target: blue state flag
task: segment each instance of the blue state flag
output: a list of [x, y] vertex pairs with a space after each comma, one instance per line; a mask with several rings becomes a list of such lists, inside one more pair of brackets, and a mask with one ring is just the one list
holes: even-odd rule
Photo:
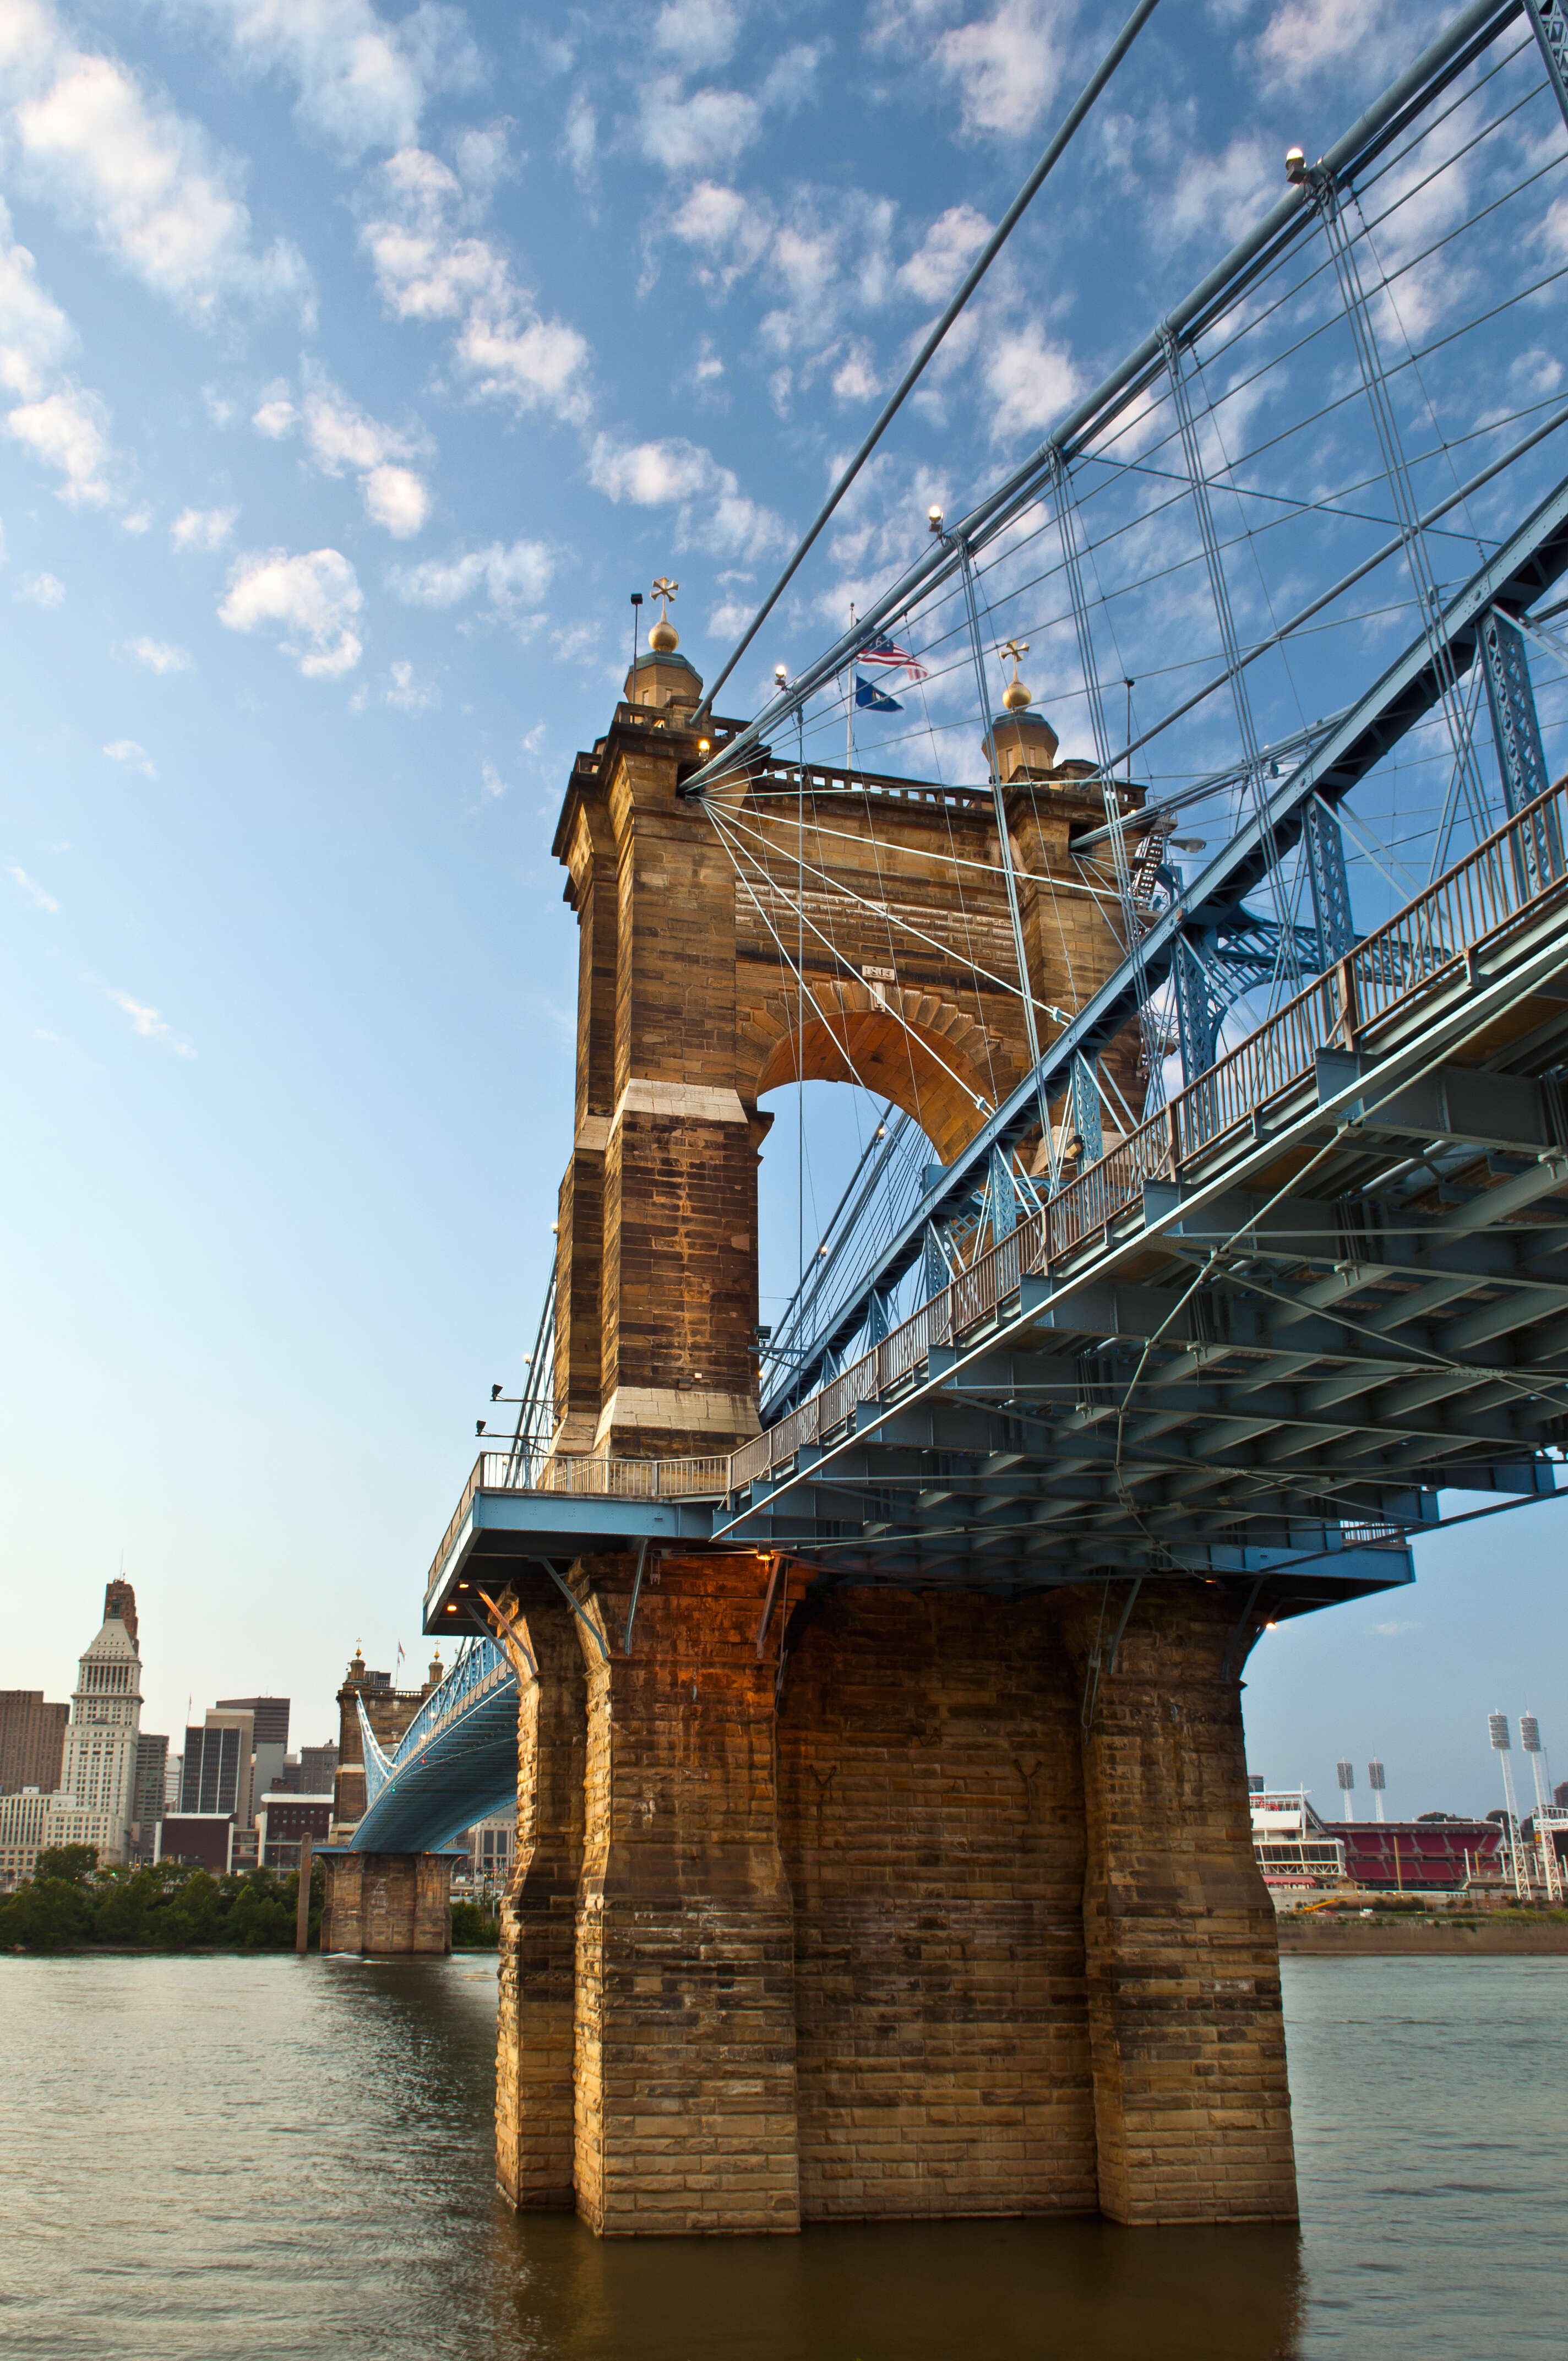
[[855, 674], [855, 702], [858, 708], [882, 713], [895, 713], [904, 710], [901, 703], [880, 689], [874, 682], [867, 680]]

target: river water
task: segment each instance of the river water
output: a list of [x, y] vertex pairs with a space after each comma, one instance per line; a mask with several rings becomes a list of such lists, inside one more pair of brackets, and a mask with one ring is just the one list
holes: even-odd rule
[[12, 2361], [1461, 2361], [1567, 2353], [1568, 1960], [1285, 1961], [1288, 2016], [1304, 2222], [1295, 2229], [1128, 2232], [1097, 2222], [841, 2226], [770, 2241], [599, 2242], [569, 2217], [518, 2221], [495, 2198], [490, 2169], [494, 1959], [465, 1954], [431, 1963], [235, 1958], [0, 1959], [0, 2349]]

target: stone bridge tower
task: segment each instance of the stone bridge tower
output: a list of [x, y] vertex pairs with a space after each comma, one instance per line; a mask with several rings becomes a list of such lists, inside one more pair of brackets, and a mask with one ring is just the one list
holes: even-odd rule
[[[1291, 2218], [1295, 2199], [1273, 1912], [1253, 1859], [1229, 1593], [1193, 1580], [1151, 1582], [1110, 1648], [1105, 1580], [1017, 1597], [837, 1584], [828, 1570], [743, 1548], [672, 1544], [580, 1555], [565, 1575], [519, 1557], [493, 1619], [519, 1674], [519, 1837], [502, 1923], [497, 2112], [499, 2183], [519, 2208], [576, 2207], [603, 2234], [794, 2231], [806, 2220], [1103, 2211], [1126, 2223]], [[662, 626], [603, 739], [574, 765], [556, 841], [581, 928], [576, 1126], [560, 1202], [555, 1451], [628, 1457], [719, 1453], [755, 1431], [756, 1174], [768, 1091], [799, 1074], [858, 1079], [907, 1107], [947, 1159], [1027, 1068], [992, 796], [761, 762], [703, 810], [676, 791], [709, 750], [693, 722], [701, 684]], [[995, 724], [1027, 959], [1040, 1009], [1080, 1005], [1119, 955], [1102, 900], [1069, 887], [1068, 831], [1102, 820], [1101, 796], [1026, 708]]]
[[[558, 1212], [555, 1450], [641, 1458], [726, 1452], [756, 1432], [757, 1163], [772, 1118], [759, 1102], [796, 1077], [854, 1082], [905, 1109], [948, 1162], [1028, 1070], [1027, 1036], [992, 794], [762, 760], [701, 805], [681, 798], [678, 785], [707, 758], [710, 739], [692, 727], [702, 682], [660, 623], [604, 739], [576, 760], [554, 843], [580, 925], [576, 1129]], [[1047, 1041], [1123, 957], [1109, 883], [1069, 859], [1069, 838], [1104, 822], [1104, 801], [1091, 764], [1057, 761], [1057, 735], [1023, 694], [993, 726], [1038, 1037]], [[1124, 1101], [1142, 1103], [1137, 1047], [1126, 1041], [1104, 1063]], [[1121, 796], [1129, 814], [1144, 801], [1135, 787]]]

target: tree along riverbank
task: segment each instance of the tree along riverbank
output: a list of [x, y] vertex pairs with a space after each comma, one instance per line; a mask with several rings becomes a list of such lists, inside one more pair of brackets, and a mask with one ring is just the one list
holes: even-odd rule
[[[95, 1847], [74, 1845], [39, 1852], [34, 1876], [0, 1905], [0, 1949], [32, 1952], [109, 1949], [145, 1951], [224, 1950], [247, 1952], [292, 1949], [295, 1940], [299, 1875], [261, 1869], [218, 1876], [193, 1865], [169, 1861], [137, 1868], [98, 1869]], [[474, 1904], [460, 1900], [453, 1905], [454, 1949], [495, 1949], [499, 1925]], [[311, 1880], [310, 1942], [318, 1946], [324, 1877], [318, 1864]]]

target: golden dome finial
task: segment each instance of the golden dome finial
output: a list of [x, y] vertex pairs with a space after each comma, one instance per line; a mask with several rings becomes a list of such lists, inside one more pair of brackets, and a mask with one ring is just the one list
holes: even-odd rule
[[1021, 711], [1031, 704], [1031, 692], [1019, 677], [1019, 665], [1022, 656], [1029, 652], [1029, 643], [1014, 638], [1003, 644], [1001, 653], [1013, 661], [1013, 675], [1005, 689], [1003, 701], [1005, 709], [1010, 712]]
[[652, 583], [652, 593], [662, 603], [662, 613], [659, 621], [653, 625], [649, 633], [649, 646], [652, 651], [661, 653], [673, 653], [679, 645], [678, 632], [669, 620], [668, 608], [678, 590], [679, 585], [667, 577], [660, 577]]

